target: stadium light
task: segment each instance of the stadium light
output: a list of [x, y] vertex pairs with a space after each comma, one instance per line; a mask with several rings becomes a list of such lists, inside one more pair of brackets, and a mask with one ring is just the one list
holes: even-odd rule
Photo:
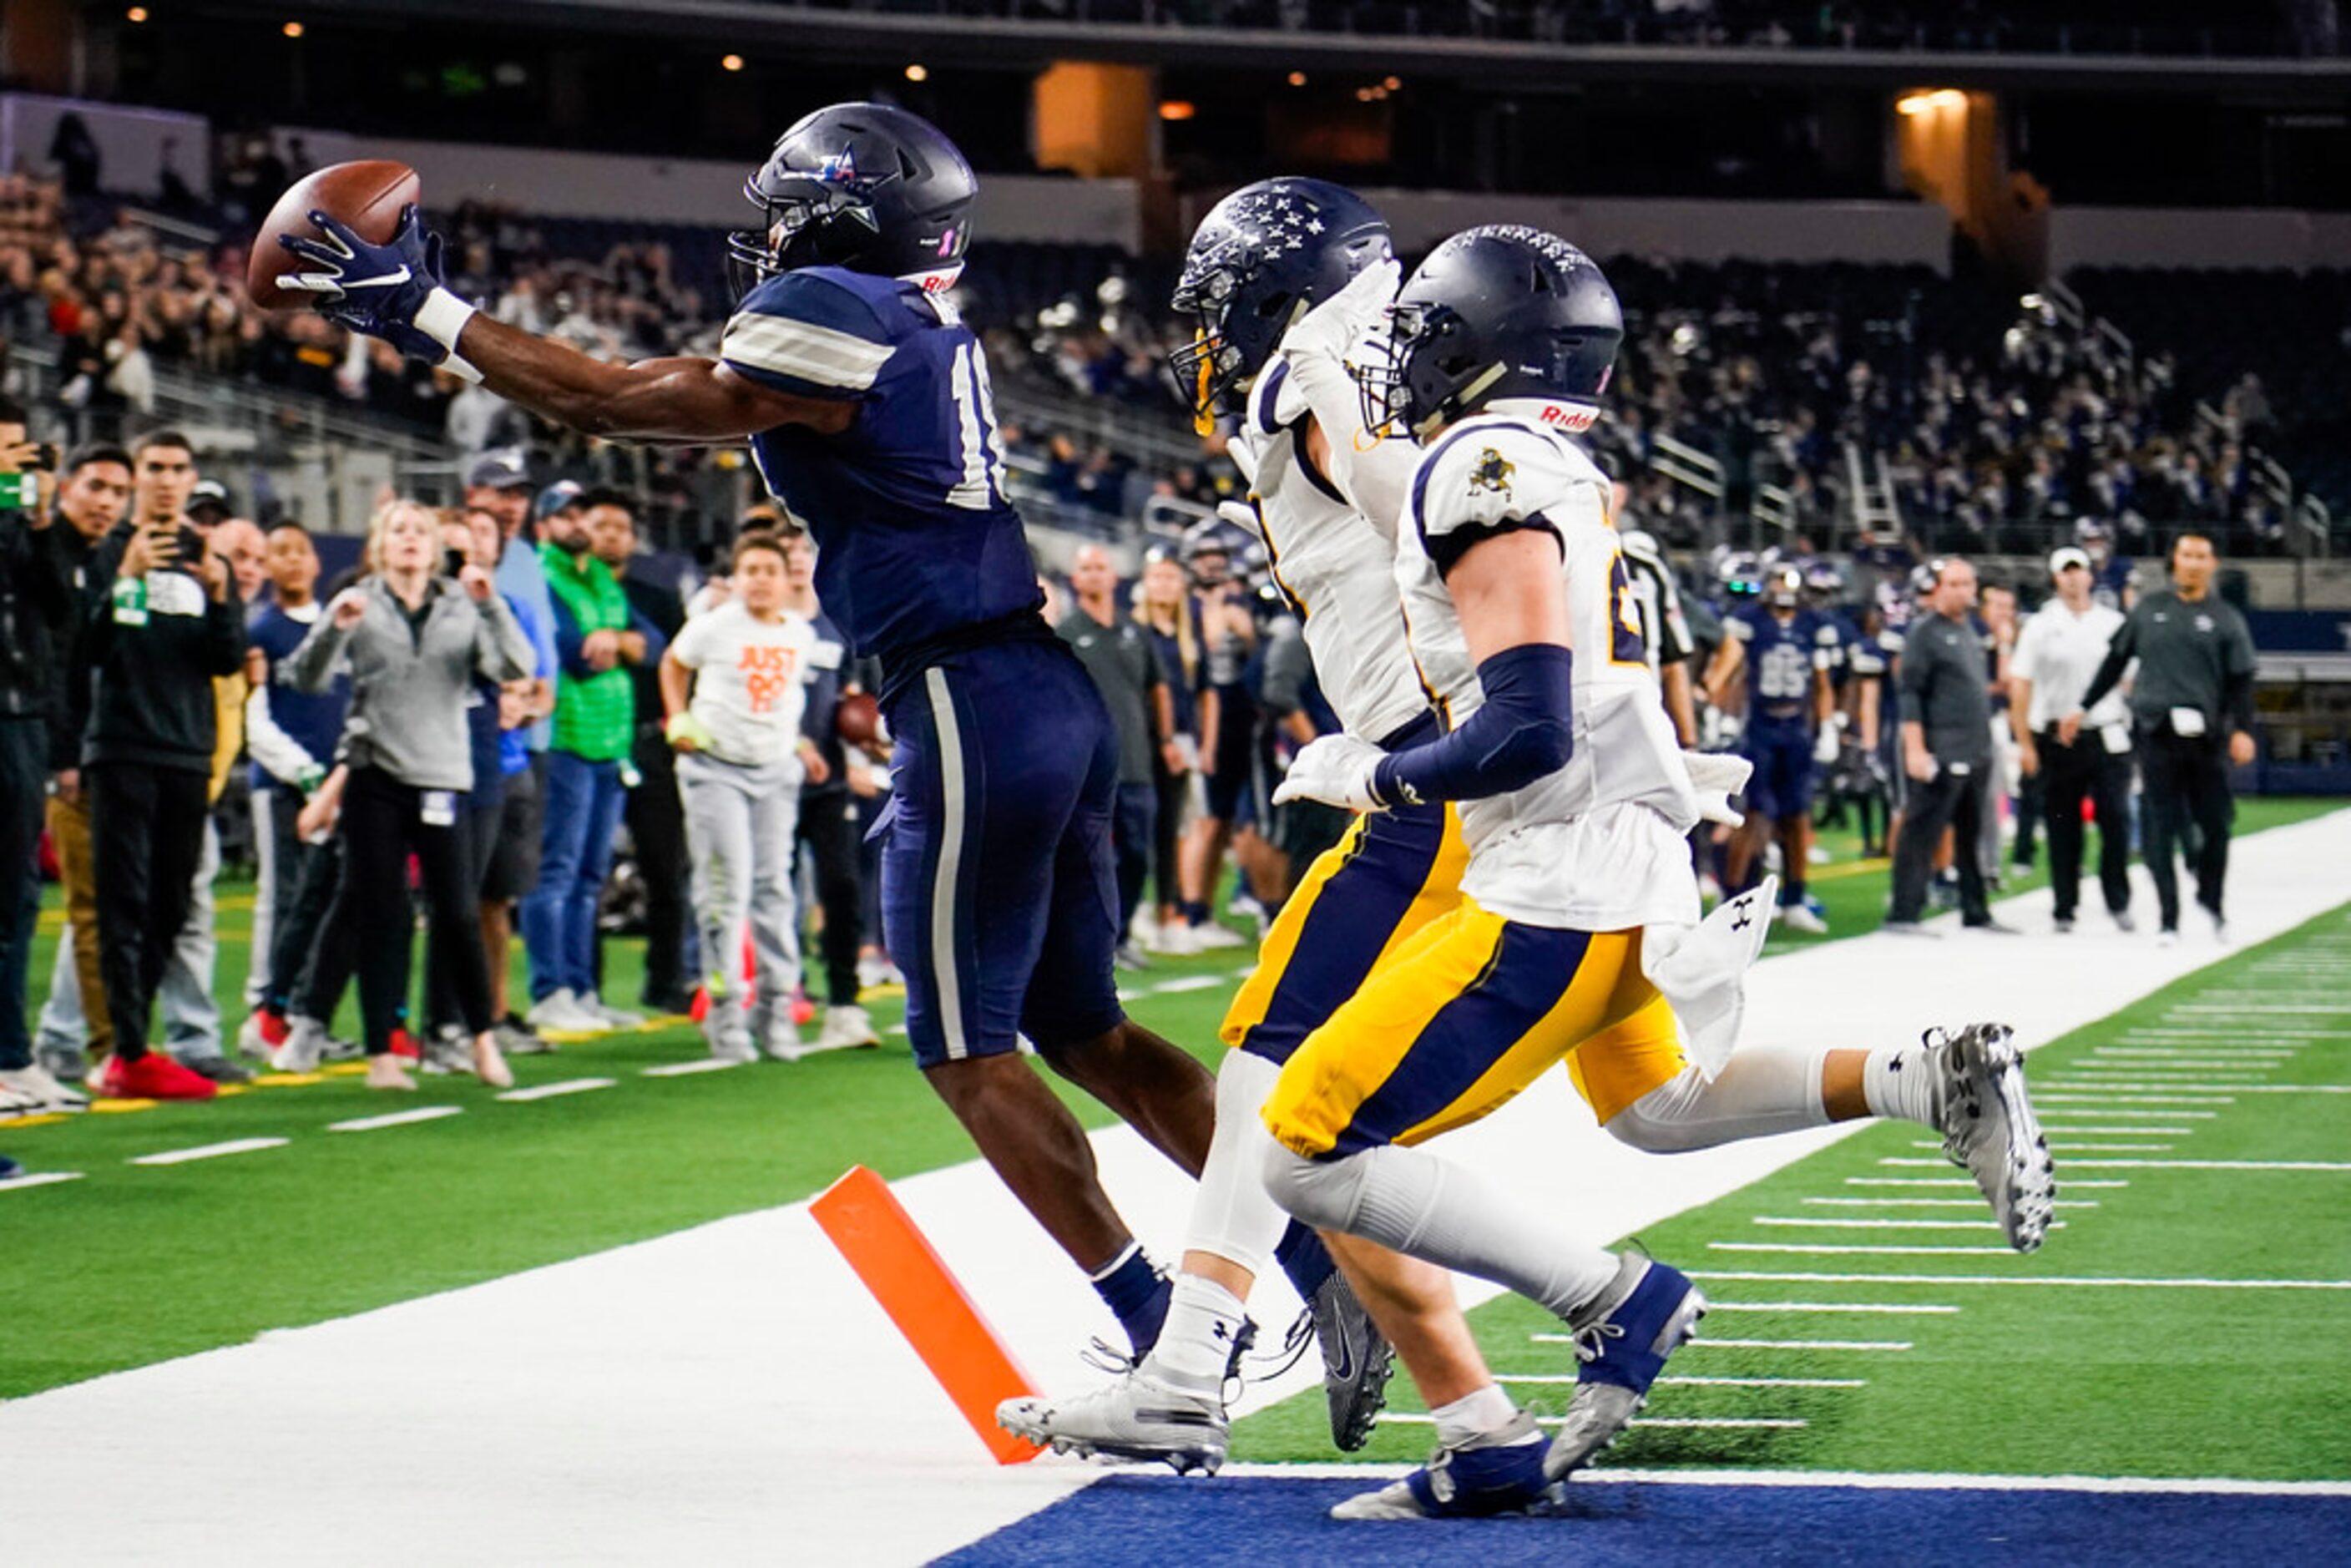
[[1954, 110], [1963, 107], [1967, 101], [1965, 92], [1953, 89], [1912, 91], [1897, 99], [1896, 107], [1898, 112], [1907, 117], [1914, 117], [1941, 110]]
[[920, 83], [927, 79], [928, 74], [927, 68], [920, 63], [910, 63], [904, 68], [904, 78], [911, 82]]
[[1196, 106], [1189, 100], [1171, 99], [1162, 101], [1158, 107], [1159, 117], [1165, 121], [1183, 121], [1191, 120], [1196, 116]]
[[1294, 88], [1306, 86], [1308, 79], [1306, 73], [1300, 70], [1293, 70], [1287, 74], [1288, 84]]
[[730, 73], [741, 72], [745, 66], [744, 58], [738, 54], [729, 53], [722, 57], [720, 64], [722, 69]]
[[300, 39], [306, 32], [304, 24], [298, 21], [288, 21], [283, 25], [281, 31], [284, 37], [289, 39]]
[[149, 18], [149, 12], [145, 6], [133, 5], [126, 11], [126, 19], [132, 24], [144, 24]]
[[1384, 78], [1382, 85], [1385, 90], [1391, 93], [1400, 91], [1403, 85], [1400, 78], [1393, 74]]

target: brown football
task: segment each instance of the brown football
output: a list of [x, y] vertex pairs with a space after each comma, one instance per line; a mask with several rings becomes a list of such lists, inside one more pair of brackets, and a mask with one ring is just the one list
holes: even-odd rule
[[303, 268], [304, 264], [278, 242], [281, 235], [321, 237], [308, 216], [314, 211], [326, 212], [373, 244], [388, 241], [395, 231], [403, 207], [421, 199], [421, 182], [414, 169], [395, 161], [357, 161], [322, 167], [293, 185], [280, 197], [253, 238], [248, 260], [247, 292], [256, 305], [270, 309], [297, 308], [316, 297], [278, 287], [278, 276]]
[[880, 734], [880, 713], [878, 702], [871, 694], [860, 691], [841, 696], [836, 710], [835, 729], [842, 740], [853, 746], [862, 747], [872, 744]]

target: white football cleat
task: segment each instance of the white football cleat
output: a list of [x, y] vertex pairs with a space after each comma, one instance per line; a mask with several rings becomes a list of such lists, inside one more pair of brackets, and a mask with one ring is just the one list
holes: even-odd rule
[[1974, 1176], [2012, 1248], [2029, 1253], [2041, 1246], [2053, 1214], [2055, 1189], [2053, 1158], [2023, 1084], [2022, 1058], [2007, 1025], [1977, 1023], [1954, 1031], [1929, 1030], [1924, 1037], [1925, 1054], [1939, 1078], [1938, 1118], [1947, 1155]]
[[1776, 914], [1777, 924], [1784, 929], [1809, 935], [1828, 935], [1830, 928], [1825, 920], [1802, 903], [1782, 906]]
[[882, 1041], [864, 1009], [855, 1004], [831, 1004], [826, 1009], [817, 1039], [809, 1049], [813, 1051], [878, 1047]]
[[543, 1035], [550, 1031], [579, 1034], [606, 1032], [611, 1027], [601, 1016], [586, 1011], [569, 988], [559, 988], [536, 1002], [526, 1016], [525, 1021], [531, 1030]]
[[1031, 1396], [1002, 1401], [998, 1409], [998, 1424], [1020, 1437], [1060, 1453], [1167, 1462], [1180, 1474], [1197, 1469], [1213, 1475], [1226, 1460], [1229, 1423], [1220, 1396], [1179, 1389], [1137, 1369], [1092, 1392], [1064, 1400]]

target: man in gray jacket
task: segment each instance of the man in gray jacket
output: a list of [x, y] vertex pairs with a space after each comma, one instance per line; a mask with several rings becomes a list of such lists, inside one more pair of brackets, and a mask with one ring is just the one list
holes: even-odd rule
[[1885, 930], [1930, 936], [1920, 925], [1933, 859], [1947, 826], [1955, 829], [1954, 859], [1959, 880], [1964, 925], [1974, 929], [2008, 933], [1989, 913], [1984, 873], [1977, 855], [1985, 793], [1977, 788], [1979, 775], [1991, 765], [1989, 690], [1981, 639], [1968, 621], [1979, 588], [1974, 568], [1963, 559], [1938, 561], [1926, 614], [1914, 622], [1903, 646], [1898, 687], [1902, 763], [1909, 784], [1895, 859], [1892, 903]]

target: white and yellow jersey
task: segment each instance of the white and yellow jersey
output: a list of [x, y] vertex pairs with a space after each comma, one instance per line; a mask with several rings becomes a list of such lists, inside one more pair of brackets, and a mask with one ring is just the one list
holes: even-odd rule
[[1489, 912], [1523, 923], [1597, 931], [1646, 925], [1695, 925], [1699, 899], [1684, 837], [1698, 820], [1697, 801], [1644, 649], [1639, 612], [1607, 513], [1610, 481], [1564, 434], [1511, 416], [1485, 414], [1446, 429], [1420, 458], [1401, 527], [1395, 568], [1417, 669], [1457, 727], [1483, 705], [1483, 694], [1442, 574], [1472, 544], [1509, 530], [1544, 528], [1560, 541], [1573, 651], [1573, 751], [1566, 767], [1510, 794], [1458, 803], [1470, 860], [1462, 890]]
[[1318, 684], [1347, 732], [1368, 741], [1382, 742], [1417, 719], [1430, 706], [1408, 653], [1393, 568], [1395, 546], [1395, 520], [1367, 517], [1314, 465], [1305, 449], [1306, 404], [1290, 384], [1286, 363], [1277, 361], [1251, 391], [1245, 419], [1230, 447], [1237, 462], [1250, 479], [1258, 525], [1275, 580], [1300, 617]]

